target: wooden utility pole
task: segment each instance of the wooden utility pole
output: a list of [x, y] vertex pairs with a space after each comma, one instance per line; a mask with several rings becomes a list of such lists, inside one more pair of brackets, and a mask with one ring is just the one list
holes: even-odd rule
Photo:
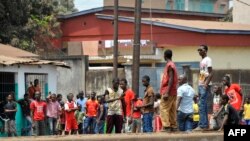
[[114, 37], [113, 35], [114, 40], [113, 55], [113, 78], [117, 78], [118, 76], [118, 4], [119, 0], [114, 0]]
[[136, 95], [139, 96], [139, 79], [140, 72], [139, 74], [140, 68], [140, 48], [141, 30], [141, 0], [136, 0], [135, 3], [135, 21], [134, 38], [133, 55], [133, 61], [132, 78], [132, 88]]

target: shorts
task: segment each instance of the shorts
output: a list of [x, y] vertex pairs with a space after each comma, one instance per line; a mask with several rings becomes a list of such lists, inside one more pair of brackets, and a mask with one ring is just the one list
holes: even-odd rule
[[70, 132], [68, 131], [74, 130], [78, 130], [78, 124], [75, 118], [74, 119], [66, 120], [65, 125], [65, 131]]

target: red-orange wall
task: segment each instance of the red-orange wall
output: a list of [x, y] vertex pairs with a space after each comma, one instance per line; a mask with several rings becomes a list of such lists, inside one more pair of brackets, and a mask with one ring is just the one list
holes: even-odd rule
[[[207, 34], [187, 31], [170, 28], [165, 27], [153, 26], [151, 31], [150, 25], [142, 24], [141, 29], [141, 39], [152, 39], [160, 46], [165, 46], [169, 45], [178, 46], [191, 46], [195, 45], [206, 44], [212, 46], [250, 46], [249, 35], [239, 35], [217, 34]], [[111, 20], [98, 19], [93, 13], [85, 15], [67, 19], [62, 22], [63, 41], [83, 41], [104, 40], [113, 40], [113, 26]], [[126, 22], [119, 22], [119, 39], [133, 39], [134, 35], [134, 23]]]

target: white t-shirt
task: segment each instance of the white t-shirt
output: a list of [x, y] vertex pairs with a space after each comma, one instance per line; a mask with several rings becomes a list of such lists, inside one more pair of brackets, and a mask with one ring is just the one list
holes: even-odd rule
[[[204, 85], [207, 78], [209, 74], [208, 69], [208, 67], [212, 67], [212, 62], [211, 58], [207, 56], [208, 57], [203, 58], [200, 63], [200, 70], [199, 81], [199, 85]], [[210, 80], [209, 86], [210, 85], [212, 84]]]

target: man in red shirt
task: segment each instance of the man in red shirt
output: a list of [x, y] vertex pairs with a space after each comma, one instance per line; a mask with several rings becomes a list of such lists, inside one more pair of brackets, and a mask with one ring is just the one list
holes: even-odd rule
[[[91, 99], [89, 99], [86, 103], [86, 117], [84, 121], [84, 132], [85, 134], [90, 133], [93, 134], [94, 132], [94, 131], [96, 124], [96, 118], [99, 105], [98, 102], [95, 97], [96, 97], [96, 93], [94, 92], [92, 92], [91, 95]], [[88, 132], [89, 127], [91, 129], [90, 132]]]
[[33, 119], [33, 125], [35, 125], [35, 129], [37, 136], [44, 135], [45, 135], [45, 122], [46, 106], [47, 108], [46, 102], [42, 101], [41, 98], [41, 93], [37, 91], [36, 93], [35, 91], [35, 100], [30, 104], [31, 116]]
[[41, 89], [39, 85], [39, 80], [37, 79], [34, 80], [34, 86], [31, 81], [31, 85], [28, 89], [29, 100], [30, 99], [32, 99], [33, 101], [35, 94], [36, 90], [37, 91], [41, 93]]
[[241, 87], [237, 84], [231, 84], [230, 77], [227, 75], [226, 74], [223, 78], [222, 82], [225, 87], [224, 93], [228, 95], [230, 104], [239, 112], [241, 110], [243, 110], [244, 100], [243, 101], [244, 97], [244, 96], [241, 91]]
[[135, 95], [135, 93], [131, 90], [133, 89], [128, 88], [127, 84], [127, 80], [124, 78], [120, 80], [120, 87], [123, 91], [124, 95], [125, 108], [123, 109], [125, 109], [124, 113], [125, 121], [126, 121], [124, 129], [125, 132], [128, 132], [130, 128], [130, 124], [129, 123], [131, 116], [131, 110], [132, 100], [134, 99]]
[[160, 89], [160, 94], [162, 95], [160, 105], [160, 113], [162, 121], [164, 131], [174, 131], [177, 129], [176, 114], [177, 109], [176, 109], [177, 89], [177, 85], [178, 81], [177, 70], [175, 65], [172, 61], [172, 50], [166, 50], [164, 53], [164, 58], [166, 61], [166, 65], [164, 70], [163, 75], [162, 81]]
[[71, 134], [76, 134], [78, 129], [78, 124], [74, 114], [76, 112], [74, 111], [78, 109], [78, 108], [76, 104], [73, 100], [74, 95], [71, 93], [67, 95], [67, 97], [68, 101], [65, 104], [65, 121], [66, 119], [65, 126], [65, 135], [68, 135], [71, 130]]

